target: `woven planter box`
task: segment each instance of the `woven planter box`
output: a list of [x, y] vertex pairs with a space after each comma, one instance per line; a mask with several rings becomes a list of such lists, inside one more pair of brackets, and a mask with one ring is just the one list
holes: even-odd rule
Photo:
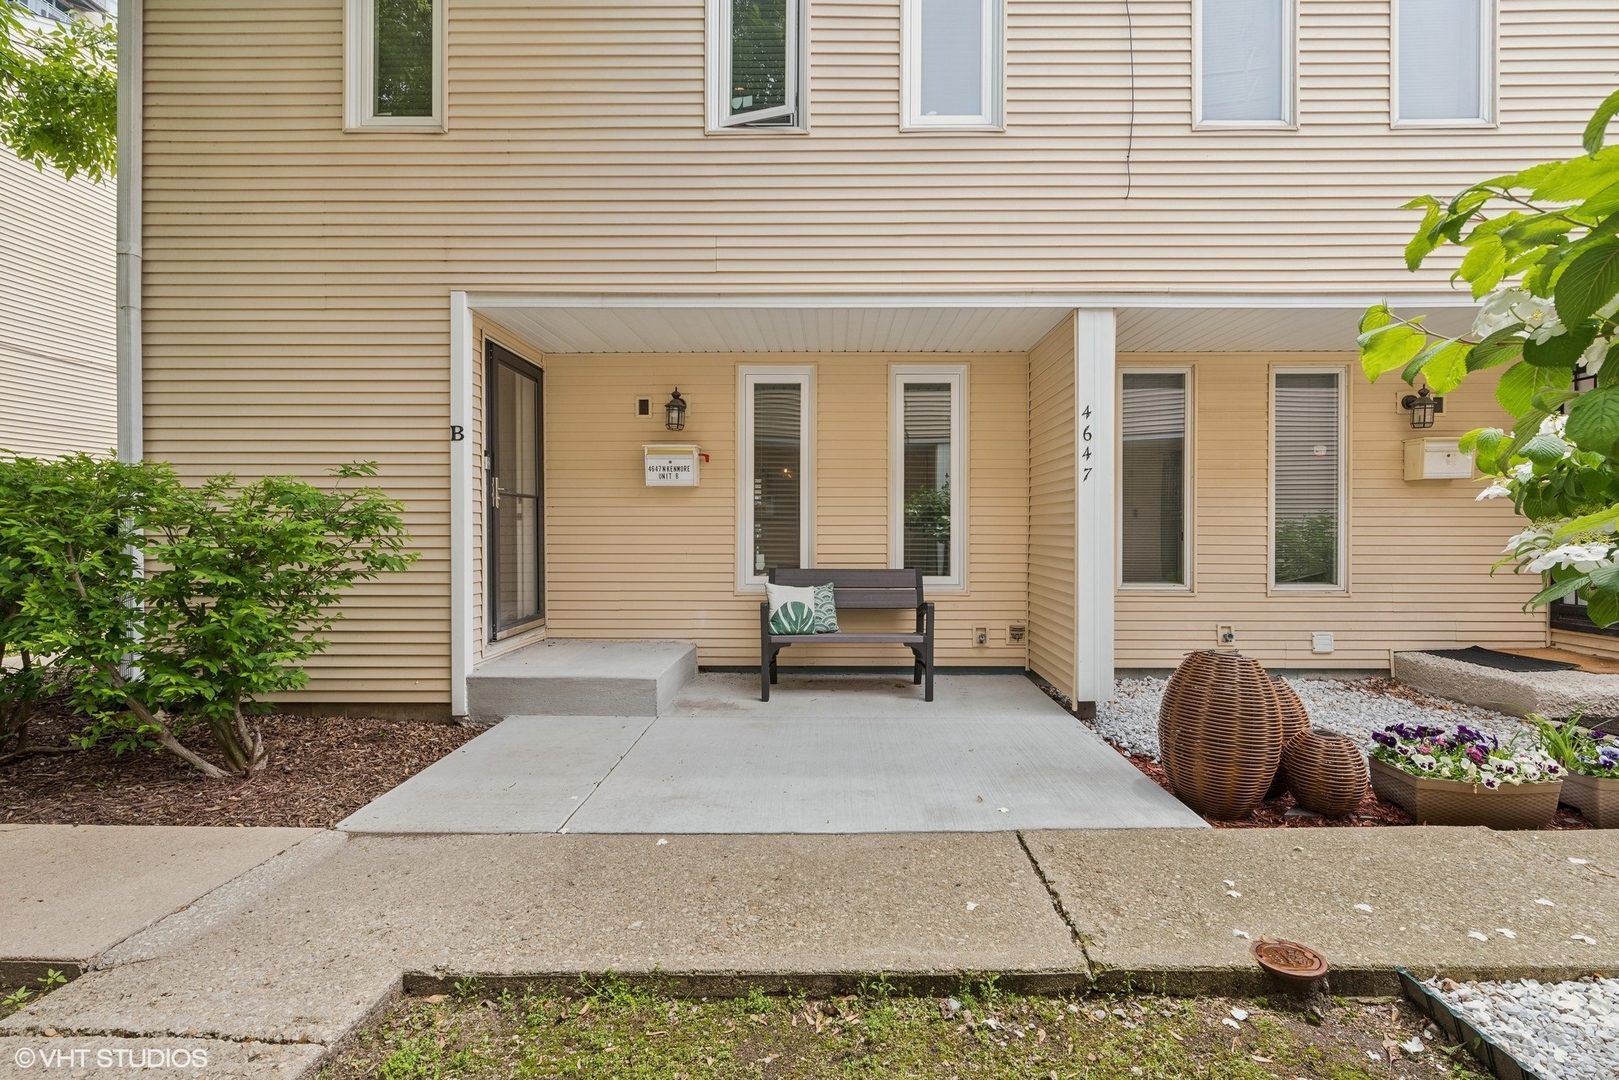
[[1560, 798], [1563, 803], [1578, 809], [1590, 824], [1597, 828], [1619, 828], [1619, 779], [1593, 777], [1570, 773], [1564, 779]]
[[1484, 826], [1497, 829], [1536, 829], [1545, 827], [1552, 821], [1563, 785], [1561, 780], [1531, 784], [1507, 785], [1492, 790], [1477, 784], [1415, 776], [1374, 758], [1369, 758], [1371, 785], [1379, 799], [1403, 807], [1425, 825]]

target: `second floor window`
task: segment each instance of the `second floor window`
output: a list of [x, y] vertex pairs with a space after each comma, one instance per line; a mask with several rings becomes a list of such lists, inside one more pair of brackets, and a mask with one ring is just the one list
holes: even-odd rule
[[439, 131], [444, 129], [444, 0], [347, 0], [345, 128], [354, 129], [374, 128], [392, 130]]
[[795, 128], [803, 126], [803, 0], [709, 0], [710, 53], [709, 62], [710, 128], [764, 126]]
[[1494, 40], [1492, 0], [1394, 0], [1392, 29], [1394, 58], [1393, 123], [1409, 126], [1477, 126], [1493, 122]]
[[993, 128], [1000, 126], [1004, 13], [1001, 0], [905, 0], [903, 24], [903, 118], [906, 127]]
[[1293, 0], [1194, 0], [1196, 45], [1194, 53], [1194, 123], [1200, 126], [1254, 126], [1287, 127], [1293, 124], [1293, 91], [1294, 15]]

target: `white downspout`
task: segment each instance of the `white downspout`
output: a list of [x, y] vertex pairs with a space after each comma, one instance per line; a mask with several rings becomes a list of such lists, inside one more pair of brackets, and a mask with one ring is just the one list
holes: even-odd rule
[[467, 716], [467, 679], [473, 659], [473, 630], [470, 598], [474, 544], [472, 516], [473, 481], [472, 436], [472, 415], [474, 347], [473, 320], [465, 291], [450, 292], [450, 414], [449, 418], [450, 498], [450, 639], [451, 714], [458, 719]]
[[121, 0], [118, 13], [117, 76], [118, 81], [117, 160], [117, 230], [116, 253], [117, 297], [117, 448], [120, 461], [135, 462], [144, 457], [143, 375], [142, 370], [142, 211], [143, 61], [142, 0]]

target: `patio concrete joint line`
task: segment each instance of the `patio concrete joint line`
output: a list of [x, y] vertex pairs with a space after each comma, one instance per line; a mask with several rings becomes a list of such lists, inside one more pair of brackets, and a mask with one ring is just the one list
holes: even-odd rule
[[618, 757], [607, 771], [584, 798], [571, 810], [558, 828], [558, 833], [566, 833], [569, 824], [573, 819], [606, 783], [624, 760], [635, 748], [656, 723], [658, 719], [654, 718]]
[[1066, 926], [1075, 945], [1080, 951], [1085, 963], [1085, 974], [1088, 982], [1094, 982], [1095, 968], [1091, 960], [1084, 937], [1065, 906], [1054, 884], [1047, 876], [1026, 840], [1023, 831], [1019, 830], [1016, 834], [1019, 845], [1028, 859], [1035, 874], [1045, 888], [1055, 912]]

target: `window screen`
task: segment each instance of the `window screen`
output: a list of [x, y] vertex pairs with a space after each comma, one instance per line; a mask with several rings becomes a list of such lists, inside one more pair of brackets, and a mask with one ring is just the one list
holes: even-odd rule
[[1485, 116], [1482, 89], [1485, 23], [1484, 0], [1399, 0], [1396, 33], [1398, 37], [1399, 120], [1480, 120]]
[[374, 0], [374, 115], [381, 117], [432, 117], [434, 104], [434, 0]]
[[1274, 423], [1274, 580], [1277, 585], [1340, 585], [1341, 486], [1340, 372], [1275, 374]]
[[729, 117], [741, 117], [781, 110], [791, 106], [792, 42], [789, 19], [795, 16], [795, 0], [726, 0], [730, 5], [730, 85]]
[[1289, 36], [1287, 22], [1288, 0], [1201, 0], [1201, 121], [1238, 122], [1286, 121]]
[[1122, 447], [1121, 452], [1122, 526], [1122, 580], [1127, 584], [1185, 584], [1185, 469], [1187, 404], [1186, 377], [1183, 373], [1125, 373], [1122, 377]]
[[980, 117], [984, 114], [984, 42], [985, 6], [991, 0], [920, 0], [920, 107], [922, 116]]
[[803, 385], [798, 383], [757, 383], [752, 385], [753, 543], [752, 570], [761, 575], [771, 568], [795, 568], [801, 566], [803, 453], [802, 434]]

